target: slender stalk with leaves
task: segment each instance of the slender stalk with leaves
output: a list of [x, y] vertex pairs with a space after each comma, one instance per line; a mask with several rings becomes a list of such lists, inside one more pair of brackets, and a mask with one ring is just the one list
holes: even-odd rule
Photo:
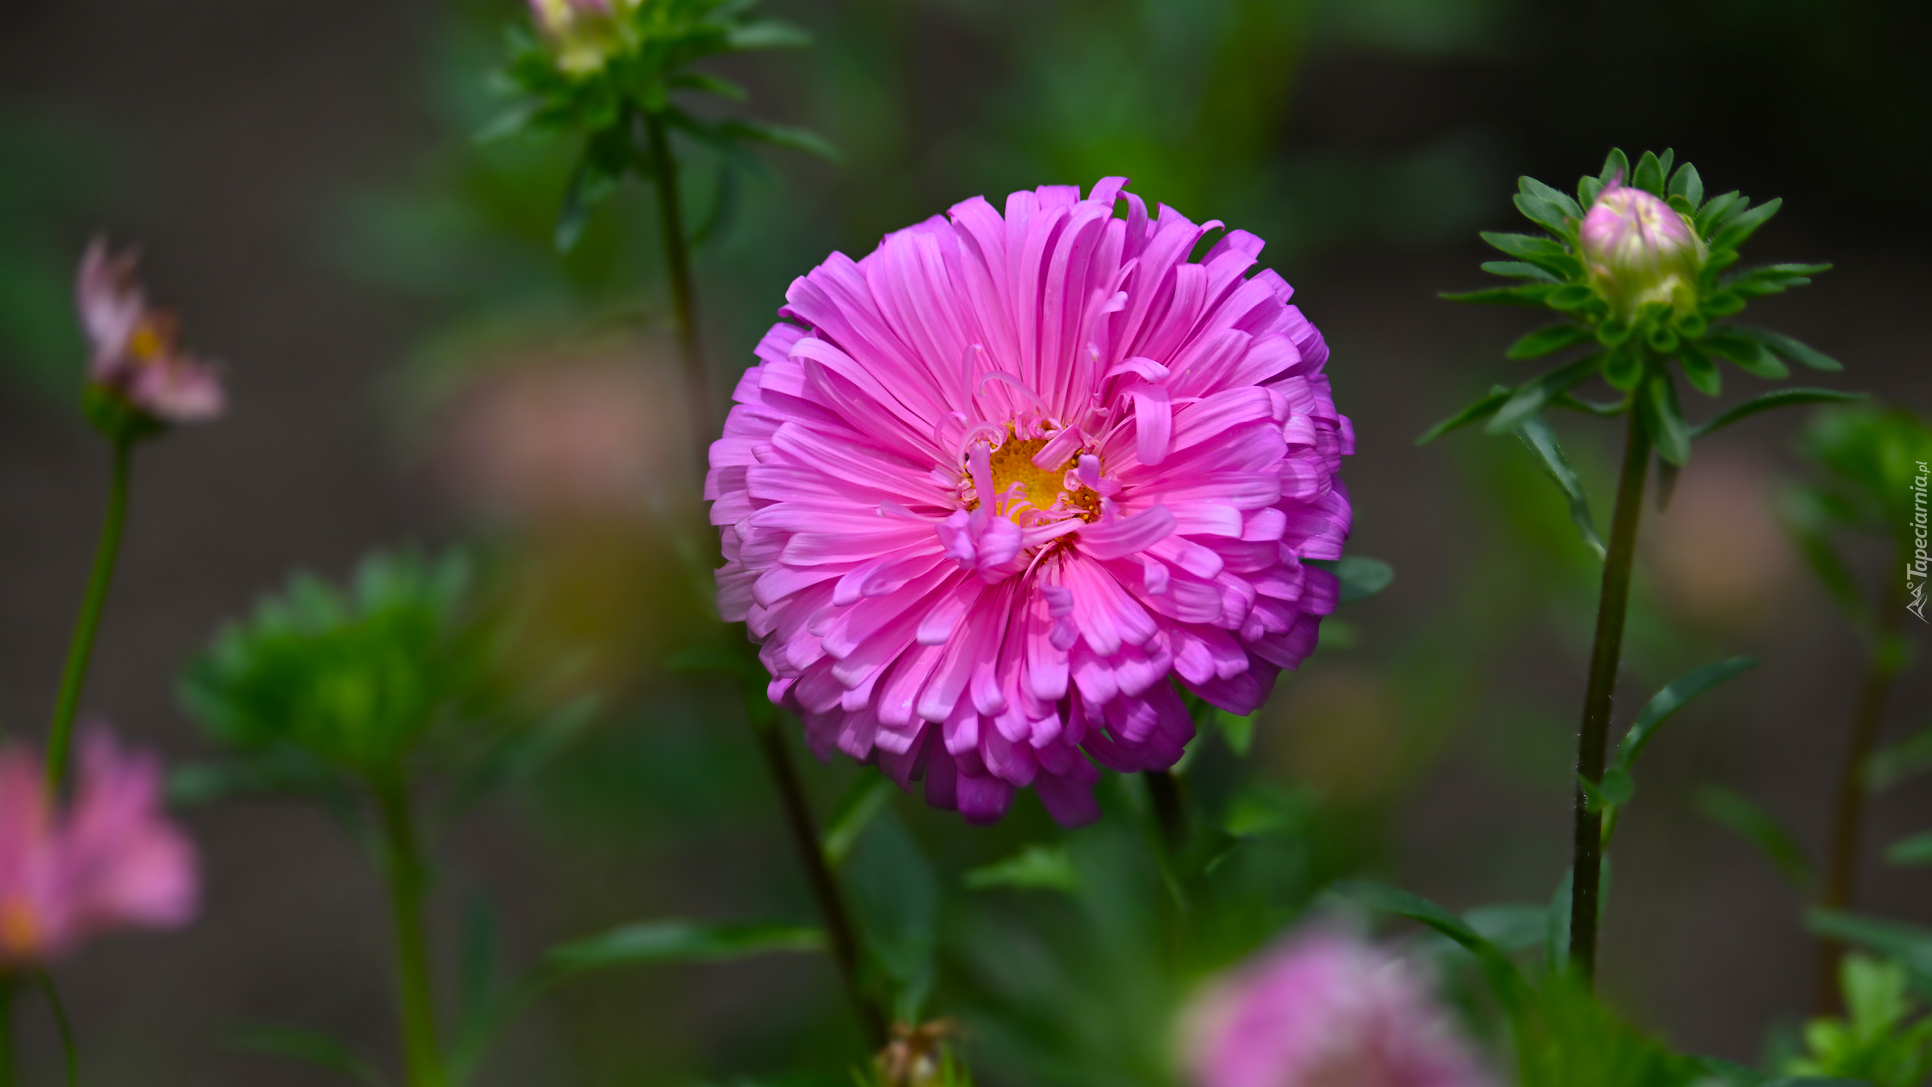
[[[1702, 177], [1688, 162], [1673, 169], [1673, 152], [1644, 153], [1633, 166], [1621, 150], [1612, 150], [1599, 174], [1580, 179], [1574, 196], [1525, 176], [1513, 203], [1541, 234], [1485, 233], [1483, 239], [1512, 259], [1485, 263], [1483, 270], [1513, 280], [1512, 285], [1445, 296], [1453, 300], [1551, 310], [1559, 320], [1520, 338], [1505, 352], [1510, 359], [1535, 359], [1569, 351], [1574, 359], [1512, 386], [1502, 386], [1424, 434], [1420, 443], [1479, 420], [1490, 434], [1514, 434], [1528, 446], [1563, 492], [1586, 545], [1604, 562], [1578, 741], [1568, 944], [1571, 964], [1586, 981], [1595, 973], [1606, 813], [1629, 799], [1628, 769], [1609, 765], [1608, 746], [1639, 525], [1652, 452], [1660, 463], [1658, 497], [1666, 502], [1677, 474], [1689, 461], [1693, 440], [1761, 411], [1791, 404], [1850, 398], [1828, 389], [1779, 389], [1744, 401], [1693, 427], [1679, 405], [1678, 378], [1709, 397], [1721, 394], [1720, 358], [1765, 381], [1789, 377], [1785, 359], [1826, 372], [1842, 368], [1835, 360], [1785, 335], [1729, 321], [1752, 299], [1804, 285], [1828, 265], [1777, 264], [1734, 271], [1742, 244], [1779, 210], [1777, 199], [1756, 206], [1736, 191], [1706, 198]], [[1607, 546], [1597, 532], [1586, 492], [1543, 415], [1552, 408], [1625, 419], [1617, 492]], [[1576, 392], [1591, 380], [1602, 380], [1614, 397], [1606, 401], [1585, 399]]]

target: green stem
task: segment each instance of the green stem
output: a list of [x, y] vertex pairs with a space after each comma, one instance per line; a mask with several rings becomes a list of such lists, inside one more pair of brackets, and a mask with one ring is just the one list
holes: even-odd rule
[[445, 1087], [448, 1081], [437, 1042], [435, 1014], [422, 914], [427, 875], [417, 839], [407, 786], [399, 775], [392, 781], [377, 783], [375, 789], [387, 850], [387, 868], [396, 950], [396, 975], [407, 1084], [411, 1087]]
[[[1584, 703], [1576, 769], [1579, 776], [1594, 783], [1602, 779], [1606, 761], [1608, 733], [1627, 611], [1628, 596], [1650, 449], [1640, 415], [1633, 404], [1629, 412], [1624, 451], [1609, 545], [1605, 560], [1594, 641]], [[1585, 984], [1593, 982], [1596, 961], [1602, 846], [1602, 813], [1590, 810], [1580, 785], [1574, 797], [1573, 879], [1569, 957]]]
[[14, 981], [11, 977], [0, 979], [0, 1087], [16, 1087], [18, 1082], [15, 1057], [13, 1009]]
[[108, 503], [89, 581], [68, 652], [48, 740], [46, 773], [50, 788], [58, 788], [64, 776], [70, 736], [89, 665], [97, 631], [109, 591], [125, 523], [130, 487], [132, 441], [125, 437], [114, 439]]
[[805, 870], [825, 927], [832, 955], [869, 1047], [877, 1051], [888, 1042], [886, 1016], [863, 988], [856, 931], [838, 883], [825, 857], [821, 836], [781, 729], [781, 720], [775, 713], [768, 722], [751, 721], [768, 769], [779, 792], [793, 844]]
[[1178, 784], [1171, 772], [1160, 770], [1147, 770], [1143, 775], [1169, 857], [1179, 853], [1186, 843], [1187, 832], [1184, 810]]
[[643, 118], [648, 148], [649, 167], [656, 186], [666, 269], [672, 295], [676, 334], [683, 367], [689, 428], [693, 437], [696, 469], [702, 474], [707, 468], [711, 435], [714, 430], [708, 373], [700, 340], [694, 283], [684, 225], [678, 169], [661, 115], [645, 111]]
[[1156, 897], [1155, 926], [1168, 967], [1178, 972], [1182, 963], [1186, 911], [1189, 898], [1197, 888], [1183, 885], [1177, 861], [1187, 841], [1188, 831], [1184, 804], [1178, 781], [1170, 771], [1148, 770], [1142, 774], [1153, 810], [1160, 840], [1157, 862], [1160, 884]]
[[78, 1083], [78, 1053], [70, 1021], [50, 974], [43, 970], [37, 974], [37, 979], [54, 1018], [64, 1055], [67, 1087], [75, 1087]]
[[[1855, 902], [1867, 792], [1864, 769], [1877, 746], [1889, 697], [1899, 672], [1899, 656], [1893, 644], [1905, 612], [1902, 589], [1886, 592], [1876, 622], [1875, 638], [1853, 713], [1837, 783], [1827, 877], [1819, 904], [1828, 910], [1850, 910]], [[1822, 937], [1819, 941], [1813, 1005], [1816, 1015], [1829, 1015], [1839, 1009], [1838, 972], [1846, 947], [1841, 941]], [[1894, 564], [1893, 570], [1909, 564], [1902, 560]], [[1893, 583], [1902, 587], [1904, 581], [1894, 578]]]

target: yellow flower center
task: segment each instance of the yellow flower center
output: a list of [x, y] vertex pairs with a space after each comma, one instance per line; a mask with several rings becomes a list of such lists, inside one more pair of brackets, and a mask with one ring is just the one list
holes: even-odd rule
[[0, 903], [0, 953], [11, 958], [32, 958], [39, 950], [41, 927], [32, 905], [25, 897], [16, 895]]
[[[1018, 439], [1009, 432], [1007, 440], [990, 453], [990, 464], [995, 494], [1004, 494], [1016, 483], [1022, 487], [1028, 506], [1023, 507], [1016, 503], [1008, 515], [1017, 521], [1022, 510], [1029, 508], [1044, 511], [1052, 507], [1061, 497], [1065, 497], [1068, 505], [1078, 509], [1083, 520], [1092, 521], [1099, 517], [1100, 495], [1084, 485], [1069, 493], [1065, 485], [1065, 474], [1076, 466], [1078, 453], [1050, 471], [1034, 465], [1033, 457], [1048, 444], [1048, 439]], [[976, 500], [968, 504], [968, 508], [977, 508]]]

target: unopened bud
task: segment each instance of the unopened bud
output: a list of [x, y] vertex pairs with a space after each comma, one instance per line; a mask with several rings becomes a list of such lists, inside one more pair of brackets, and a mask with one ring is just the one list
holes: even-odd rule
[[1708, 251], [1688, 219], [1649, 191], [1613, 184], [1599, 195], [1580, 225], [1580, 244], [1593, 286], [1623, 320], [1630, 321], [1648, 304], [1665, 303], [1683, 313], [1695, 305], [1697, 278]]
[[572, 75], [586, 75], [602, 69], [612, 56], [634, 45], [636, 35], [628, 19], [630, 12], [638, 6], [639, 0], [529, 0], [534, 23], [550, 46], [559, 70]]

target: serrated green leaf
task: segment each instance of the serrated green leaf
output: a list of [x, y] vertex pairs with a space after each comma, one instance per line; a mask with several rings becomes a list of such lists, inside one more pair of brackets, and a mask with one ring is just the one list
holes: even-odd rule
[[1869, 394], [1817, 388], [1798, 387], [1773, 390], [1759, 395], [1736, 405], [1691, 430], [1692, 438], [1700, 438], [1753, 415], [1783, 407], [1809, 403], [1839, 402], [1865, 399]]
[[863, 770], [843, 792], [826, 821], [822, 836], [822, 847], [829, 864], [835, 869], [841, 865], [870, 822], [886, 804], [896, 787], [891, 780], [882, 774]]
[[1515, 206], [1526, 218], [1554, 234], [1565, 234], [1570, 228], [1565, 218], [1565, 210], [1561, 204], [1536, 196], [1520, 193], [1512, 198]]
[[1756, 666], [1758, 659], [1747, 656], [1738, 656], [1692, 670], [1663, 687], [1642, 709], [1620, 745], [1614, 761], [1615, 765], [1630, 770], [1659, 727], [1680, 709], [1694, 699]]
[[1511, 432], [1542, 410], [1552, 399], [1597, 373], [1602, 364], [1602, 354], [1592, 353], [1536, 377], [1518, 387], [1485, 425], [1486, 432], [1493, 435]]
[[1327, 570], [1335, 574], [1340, 584], [1339, 602], [1351, 603], [1370, 598], [1380, 593], [1392, 583], [1395, 575], [1392, 567], [1387, 562], [1365, 557], [1347, 557], [1337, 560], [1303, 560], [1305, 565]]
[[1575, 323], [1563, 323], [1542, 328], [1526, 334], [1513, 343], [1505, 352], [1505, 358], [1518, 360], [1541, 357], [1580, 343], [1594, 340], [1594, 332], [1589, 328]]
[[1677, 355], [1680, 366], [1690, 384], [1704, 395], [1714, 397], [1720, 395], [1722, 386], [1720, 372], [1714, 361], [1704, 352], [1693, 344], [1680, 342]]
[[1583, 213], [1581, 206], [1567, 194], [1534, 178], [1526, 176], [1519, 176], [1519, 192], [1524, 195], [1534, 197], [1555, 205], [1562, 215], [1575, 219], [1581, 217]]
[[1695, 804], [1701, 814], [1737, 834], [1760, 852], [1801, 895], [1808, 895], [1815, 882], [1813, 869], [1802, 848], [1781, 821], [1743, 794], [1723, 786], [1707, 785], [1698, 790]]
[[1078, 873], [1064, 847], [1034, 843], [1026, 846], [1016, 855], [1005, 860], [970, 870], [964, 875], [964, 885], [971, 890], [1002, 888], [1025, 890], [1046, 890], [1072, 894], [1078, 891], [1081, 885]]
[[1658, 156], [1652, 152], [1646, 150], [1640, 157], [1631, 175], [1630, 183], [1633, 187], [1644, 190], [1660, 197], [1666, 196], [1665, 187], [1666, 177], [1665, 168]]
[[1790, 360], [1820, 371], [1833, 372], [1842, 371], [1843, 364], [1795, 339], [1770, 330], [1746, 326], [1731, 325], [1719, 330], [1749, 339]]
[[1580, 481], [1564, 456], [1552, 430], [1539, 416], [1532, 416], [1517, 429], [1518, 436], [1538, 457], [1547, 474], [1555, 481], [1568, 500], [1571, 517], [1585, 543], [1600, 561], [1606, 556], [1605, 547], [1597, 532], [1585, 492]]
[[1748, 206], [1748, 201], [1737, 191], [1733, 191], [1712, 197], [1700, 208], [1696, 217], [1696, 225], [1700, 233], [1708, 237], [1731, 215], [1743, 207]]
[[1514, 391], [1504, 386], [1495, 386], [1488, 394], [1456, 414], [1438, 423], [1416, 439], [1416, 446], [1428, 444], [1443, 435], [1479, 419], [1490, 416], [1508, 400]]
[[1666, 371], [1650, 375], [1640, 402], [1650, 439], [1660, 458], [1669, 464], [1681, 468], [1686, 464], [1690, 455], [1691, 443], [1688, 426], [1683, 417], [1673, 382]]
[[1525, 260], [1569, 255], [1562, 245], [1549, 238], [1523, 234], [1485, 231], [1480, 233], [1482, 240], [1505, 254]]
[[1731, 216], [1713, 238], [1710, 245], [1714, 249], [1735, 249], [1781, 209], [1781, 198], [1774, 198], [1765, 203]]
[[1704, 188], [1700, 175], [1693, 165], [1687, 162], [1678, 167], [1669, 184], [1669, 192], [1673, 195], [1681, 195], [1694, 207], [1702, 203]]
[[1553, 284], [1557, 283], [1555, 277], [1545, 270], [1535, 265], [1520, 261], [1487, 261], [1479, 265], [1482, 271], [1495, 275], [1513, 277], [1524, 277]]
[[1932, 830], [1916, 834], [1896, 842], [1887, 848], [1885, 856], [1888, 863], [1904, 866], [1932, 864]]
[[1736, 333], [1720, 331], [1711, 333], [1703, 339], [1702, 346], [1711, 352], [1730, 360], [1748, 373], [1766, 380], [1781, 380], [1789, 377], [1789, 369], [1764, 345], [1755, 340]]

